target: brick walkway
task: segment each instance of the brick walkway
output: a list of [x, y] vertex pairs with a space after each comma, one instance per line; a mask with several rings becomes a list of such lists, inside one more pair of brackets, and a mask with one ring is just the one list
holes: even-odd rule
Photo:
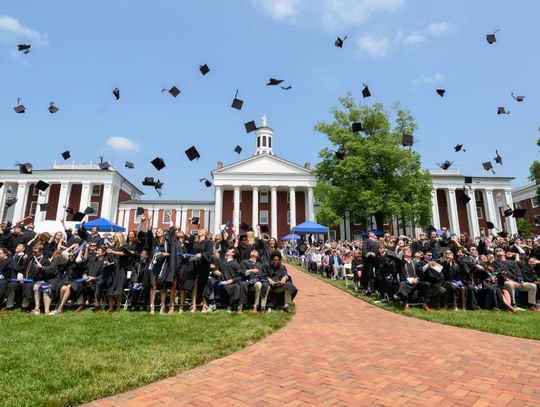
[[436, 324], [391, 313], [370, 305], [297, 270], [290, 269], [301, 294], [296, 298], [297, 315], [286, 327], [248, 348], [179, 375], [109, 398], [92, 402], [87, 406], [131, 406], [195, 405], [199, 406], [306, 405], [328, 406], [405, 405], [462, 405], [485, 406], [491, 405], [540, 406], [540, 342], [512, 338]]

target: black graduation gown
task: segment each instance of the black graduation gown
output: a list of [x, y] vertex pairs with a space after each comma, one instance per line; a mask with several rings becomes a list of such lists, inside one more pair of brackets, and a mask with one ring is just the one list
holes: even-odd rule
[[107, 295], [121, 295], [124, 289], [127, 285], [127, 273], [131, 260], [131, 254], [128, 252], [129, 248], [128, 246], [123, 246], [121, 247], [113, 248], [114, 251], [121, 251], [125, 253], [120, 256], [112, 254], [108, 255], [107, 259], [112, 265], [106, 269], [105, 276]]
[[[167, 237], [160, 243], [158, 239], [154, 239], [154, 245], [153, 252], [154, 256], [152, 260], [152, 266], [153, 278], [156, 283], [156, 287], [159, 289], [163, 288], [166, 283], [174, 281], [174, 270], [171, 270], [169, 266], [170, 264], [169, 258], [171, 254], [169, 247], [170, 247]], [[165, 252], [169, 253], [169, 257], [165, 256], [161, 256], [160, 253], [165, 253]]]
[[276, 268], [272, 264], [263, 267], [265, 275], [268, 279], [272, 279], [275, 282], [279, 282], [284, 276], [288, 277], [284, 285], [285, 289], [289, 289], [291, 294], [291, 299], [295, 300], [294, 299], [297, 293], [298, 293], [298, 289], [294, 285], [291, 278], [288, 274], [285, 266], [280, 264], [280, 267]]
[[[234, 260], [220, 260], [218, 263], [218, 269], [221, 273], [221, 277], [217, 278], [213, 276], [209, 278], [203, 294], [206, 298], [212, 298], [213, 290], [224, 291], [226, 294], [228, 304], [232, 306], [236, 306], [239, 304], [244, 304], [247, 300], [244, 289], [240, 284], [242, 280], [242, 276], [240, 274], [240, 267], [237, 261], [233, 259]], [[233, 283], [225, 285], [219, 285], [219, 282], [227, 281], [232, 279]]]
[[[201, 254], [201, 258], [189, 262], [189, 265], [193, 267], [194, 274], [193, 275], [198, 281], [198, 292], [201, 296], [207, 283], [210, 272], [210, 265], [213, 260], [213, 255], [214, 245], [212, 241], [208, 239], [203, 240], [198, 242], [193, 242], [193, 250], [194, 254]], [[186, 281], [186, 285], [190, 285], [188, 281]]]

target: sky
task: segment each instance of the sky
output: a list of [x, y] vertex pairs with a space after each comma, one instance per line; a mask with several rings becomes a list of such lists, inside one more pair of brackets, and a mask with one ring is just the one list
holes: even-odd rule
[[[99, 155], [116, 166], [123, 175], [145, 192], [145, 199], [159, 198], [153, 188], [140, 185], [145, 176], [152, 176], [164, 182], [162, 199], [213, 200], [213, 188], [206, 188], [198, 179], [209, 176], [219, 160], [226, 165], [250, 157], [255, 152], [255, 133], [246, 134], [243, 123], [254, 119], [259, 125], [264, 114], [274, 131], [273, 154], [301, 165], [318, 161], [319, 150], [330, 145], [324, 135], [313, 131], [316, 122], [331, 121], [330, 108], [339, 104], [338, 98], [350, 91], [360, 104], [382, 103], [391, 115], [394, 102], [411, 111], [418, 125], [415, 150], [421, 154], [423, 168], [433, 168], [446, 160], [454, 161], [452, 168], [470, 176], [490, 175], [480, 163], [494, 159], [497, 149], [504, 163], [495, 167], [496, 175], [514, 177], [513, 187], [527, 183], [529, 164], [538, 157], [540, 91], [537, 17], [540, 13], [540, 2], [529, 0], [520, 1], [356, 0], [242, 0], [173, 1], [97, 0], [90, 2], [29, 0], [24, 2], [4, 2], [0, 11], [0, 122], [2, 149], [0, 168], [13, 169], [16, 162], [31, 162], [36, 169], [50, 169], [67, 149], [77, 163], [99, 162]], [[183, 151], [195, 144], [202, 157], [190, 163]], [[282, 79], [293, 89], [265, 86], [270, 77]], [[244, 105], [241, 111], [229, 107], [237, 89]], [[167, 167], [157, 172], [149, 161], [158, 156], [163, 158]], [[161, 90], [176, 85], [182, 92], [176, 99]], [[16, 50], [19, 43], [31, 43], [31, 53], [23, 54]], [[361, 99], [362, 83], [368, 84], [373, 97]], [[26, 108], [25, 115], [12, 111], [19, 98]], [[334, 46], [335, 37], [348, 35], [341, 50]], [[496, 31], [497, 43], [487, 44], [486, 34]], [[211, 70], [205, 77], [198, 71], [201, 64], [207, 64]], [[46, 111], [52, 101], [60, 109], [55, 115]], [[510, 115], [496, 115], [499, 105], [510, 111]], [[122, 96], [117, 102], [111, 92], [118, 86]], [[511, 97], [512, 92], [526, 97], [520, 104]], [[133, 171], [123, 167], [125, 159], [135, 163]], [[455, 153], [453, 146], [462, 143], [466, 152]], [[447, 89], [443, 99], [436, 94], [437, 87]], [[240, 156], [233, 151], [237, 144], [244, 148]]]

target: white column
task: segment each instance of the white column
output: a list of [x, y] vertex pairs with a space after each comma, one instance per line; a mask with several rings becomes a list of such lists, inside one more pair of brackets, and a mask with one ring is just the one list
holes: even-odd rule
[[342, 222], [339, 227], [340, 227], [340, 233], [339, 240], [345, 240], [345, 224], [346, 223]]
[[111, 190], [111, 197], [109, 206], [109, 210], [110, 218], [107, 218], [113, 222], [118, 224], [120, 222], [117, 218], [118, 210], [118, 205], [120, 189], [119, 187], [112, 185]]
[[45, 191], [39, 191], [38, 194], [37, 202], [36, 213], [34, 217], [34, 222], [41, 222], [45, 220], [47, 211], [41, 211], [40, 208], [40, 204], [43, 204], [48, 202], [50, 187]]
[[432, 203], [432, 226], [437, 230], [441, 228], [440, 223], [440, 218], [438, 202], [437, 190], [436, 188], [431, 191]]
[[277, 238], [275, 239], [279, 239], [277, 225], [278, 225], [277, 218], [277, 187], [273, 186], [271, 188], [271, 236]]
[[205, 209], [204, 212], [204, 221], [203, 225], [204, 229], [209, 230], [209, 220], [210, 216], [209, 215], [209, 211]]
[[68, 206], [68, 202], [71, 184], [63, 181], [60, 185], [58, 204], [57, 208], [56, 219], [61, 221], [65, 220], [66, 216], [65, 210]]
[[296, 226], [296, 192], [294, 187], [290, 187], [289, 190], [289, 200], [290, 220], [290, 229], [291, 229]]
[[17, 188], [17, 193], [16, 195], [17, 201], [14, 208], [13, 217], [13, 222], [16, 222], [24, 218], [24, 213], [26, 206], [27, 199], [28, 193], [28, 182], [19, 182]]
[[260, 224], [259, 223], [259, 194], [258, 187], [253, 185], [252, 190], [252, 226], [256, 232], [256, 225]]
[[474, 189], [465, 188], [465, 194], [471, 199], [466, 205], [469, 227], [470, 238], [474, 238], [480, 235], [480, 231], [478, 219], [477, 208]]
[[104, 184], [101, 205], [101, 212], [100, 216], [105, 219], [112, 220], [111, 213], [111, 207], [112, 199], [113, 195], [112, 184], [108, 183]]
[[[92, 187], [91, 183], [87, 182], [86, 182], [82, 184], [80, 203], [78, 211], [83, 212], [90, 205], [91, 197]], [[76, 211], [75, 207], [74, 209], [73, 207], [74, 211]]]
[[234, 187], [233, 198], [233, 223], [234, 229], [235, 231], [239, 231], [240, 218], [240, 189], [239, 185]]
[[482, 190], [483, 196], [484, 205], [486, 212], [486, 220], [492, 222], [496, 229], [500, 229], [500, 224], [498, 221], [498, 217], [496, 213], [496, 207], [493, 193], [493, 189], [488, 189], [486, 188]]
[[182, 231], [184, 231], [184, 233], [187, 233], [187, 208], [183, 208], [181, 214], [181, 222], [180, 220], [181, 225], [180, 226]]
[[457, 207], [455, 188], [446, 188], [446, 194], [448, 205], [449, 224], [450, 231], [459, 235], [460, 234], [459, 225], [459, 217]]
[[180, 207], [175, 209], [175, 221], [174, 223], [176, 228], [181, 227], [181, 213], [182, 209]]
[[351, 224], [350, 213], [351, 212], [347, 211], [345, 213], [345, 223], [344, 221], [345, 227], [345, 233], [346, 239], [350, 241], [352, 240], [351, 231]]
[[[210, 228], [214, 223], [214, 209], [209, 209], [211, 210], [207, 210], [208, 222], [208, 227]], [[210, 232], [214, 233], [213, 231]]]
[[308, 200], [307, 198], [308, 204], [308, 217], [307, 215], [309, 221], [314, 221], [314, 204], [313, 187], [309, 187], [308, 190]]
[[222, 220], [222, 192], [223, 194], [222, 186], [215, 186], [215, 208], [214, 229], [213, 233], [217, 233], [219, 232]]
[[158, 227], [159, 217], [159, 209], [152, 208], [152, 228], [156, 228]]
[[0, 224], [3, 220], [3, 216], [5, 211], [5, 201], [7, 197], [8, 186], [7, 183], [4, 183], [3, 187], [0, 187]]
[[[516, 220], [517, 219], [512, 216], [510, 216], [505, 218], [506, 230], [508, 233], [514, 235], [518, 233], [517, 228], [517, 224]], [[505, 204], [505, 209], [509, 208], [508, 207], [508, 206], [513, 209], [514, 209], [513, 200], [511, 191], [506, 190], [502, 192], [504, 204]]]
[[307, 188], [304, 192], [304, 205], [305, 209], [304, 214], [304, 219], [302, 222], [302, 223], [308, 220], [309, 207], [308, 206], [308, 195]]
[[131, 209], [125, 209], [124, 212], [123, 221], [122, 226], [126, 228], [127, 230], [130, 226], [130, 221], [131, 213]]

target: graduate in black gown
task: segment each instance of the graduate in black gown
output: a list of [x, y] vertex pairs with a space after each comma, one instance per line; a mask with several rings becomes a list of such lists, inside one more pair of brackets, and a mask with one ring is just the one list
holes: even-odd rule
[[[75, 282], [83, 277], [83, 269], [80, 263], [76, 263], [76, 258], [80, 250], [74, 246], [67, 253], [67, 260], [59, 265], [56, 275], [51, 282], [53, 289], [54, 295], [58, 303], [57, 309], [53, 312], [56, 314], [63, 312], [63, 308], [69, 299], [78, 299], [82, 293], [82, 286]], [[84, 308], [82, 301], [76, 311], [79, 312]]]
[[190, 267], [189, 260], [191, 252], [191, 242], [187, 241], [184, 233], [179, 228], [171, 227], [168, 232], [171, 249], [171, 255], [169, 258], [169, 266], [174, 274], [173, 280], [170, 291], [170, 295], [169, 314], [174, 313], [174, 301], [176, 294], [177, 288], [179, 292], [179, 313], [183, 313], [186, 290], [192, 292], [195, 276], [194, 268]]
[[196, 312], [197, 298], [202, 298], [203, 291], [206, 286], [211, 269], [211, 265], [214, 257], [214, 248], [213, 241], [208, 238], [208, 233], [206, 229], [200, 229], [198, 232], [197, 238], [193, 243], [192, 251], [196, 256], [190, 259], [190, 264], [193, 268], [194, 272], [194, 283], [192, 293], [192, 297], [191, 312]]
[[106, 250], [107, 254], [107, 259], [112, 267], [106, 267], [105, 274], [105, 282], [108, 300], [108, 312], [120, 311], [122, 303], [122, 296], [124, 288], [127, 284], [127, 272], [132, 262], [132, 257], [129, 246], [125, 244], [123, 233], [117, 232], [109, 239], [111, 246]]
[[87, 299], [93, 302], [94, 308], [94, 312], [98, 311], [101, 298], [105, 283], [106, 270], [115, 266], [107, 260], [107, 246], [102, 246], [98, 247], [93, 254], [88, 244], [78, 255], [76, 261], [83, 272], [82, 278], [85, 280], [80, 282], [74, 281], [72, 284], [73, 290], [80, 293], [78, 298], [79, 308], [83, 309], [84, 304]]
[[231, 248], [226, 251], [225, 259], [221, 260], [216, 256], [216, 267], [210, 273], [203, 295], [208, 305], [202, 312], [212, 312], [215, 308], [214, 302], [216, 291], [221, 293], [220, 298], [226, 298], [226, 303], [233, 311], [236, 307], [238, 315], [243, 313], [243, 303], [246, 302], [244, 287], [241, 285], [242, 279], [240, 272], [240, 266], [237, 261], [238, 256], [238, 252], [235, 248]]
[[269, 284], [271, 293], [284, 293], [285, 298], [284, 301], [284, 312], [290, 312], [289, 305], [291, 303], [298, 291], [292, 283], [292, 280], [288, 274], [286, 268], [282, 263], [282, 256], [280, 251], [274, 251], [271, 256], [271, 264], [263, 268]]
[[258, 312], [259, 303], [261, 305], [261, 309], [266, 309], [266, 304], [267, 292], [269, 288], [268, 280], [264, 274], [263, 265], [259, 260], [259, 252], [256, 250], [252, 250], [248, 260], [243, 260], [240, 264], [240, 274], [242, 278], [241, 285], [243, 292], [241, 304], [242, 307], [247, 307], [248, 292], [254, 292], [254, 304], [252, 310], [253, 313]]
[[175, 274], [170, 268], [169, 257], [171, 253], [171, 248], [164, 230], [157, 227], [153, 241], [153, 256], [151, 264], [152, 273], [151, 278], [150, 301], [150, 314], [154, 314], [155, 296], [156, 291], [160, 289], [160, 297], [161, 301], [160, 314], [165, 314], [167, 287], [168, 282], [173, 282]]
[[7, 296], [8, 286], [9, 283], [12, 278], [16, 278], [16, 266], [14, 261], [10, 254], [9, 250], [4, 247], [0, 247], [0, 305], [3, 304], [4, 300]]

